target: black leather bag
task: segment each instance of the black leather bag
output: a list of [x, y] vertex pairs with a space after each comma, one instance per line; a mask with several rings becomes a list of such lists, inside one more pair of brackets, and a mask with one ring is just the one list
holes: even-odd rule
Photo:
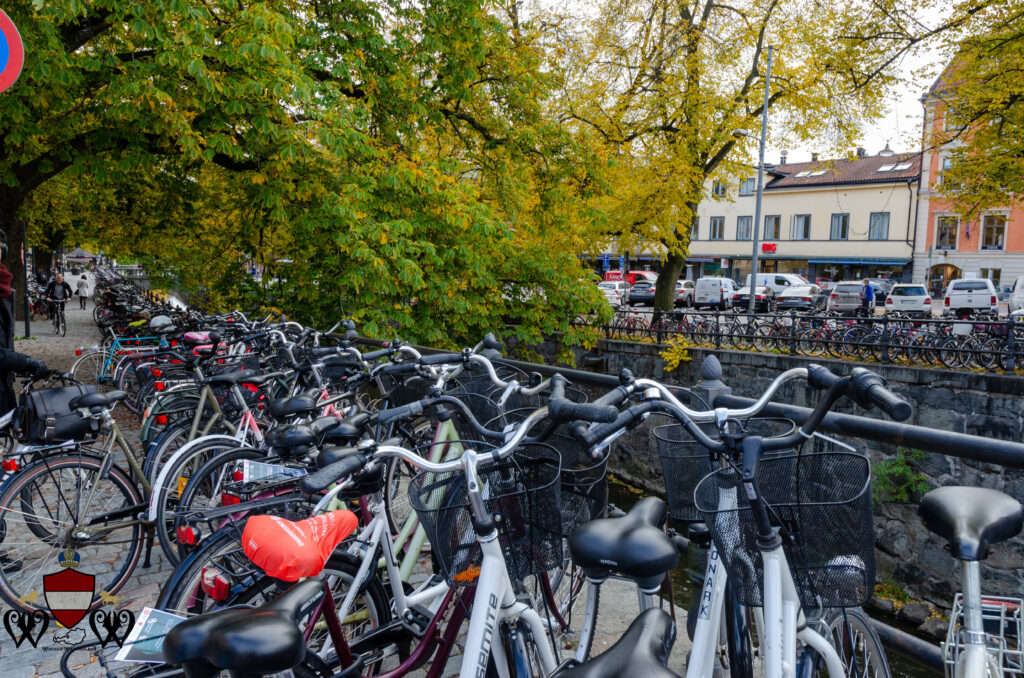
[[92, 434], [98, 433], [100, 426], [98, 421], [81, 415], [77, 410], [72, 410], [69, 404], [72, 399], [83, 394], [96, 392], [96, 386], [71, 385], [69, 386], [37, 390], [22, 395], [17, 418], [18, 424], [18, 439], [25, 444], [39, 445], [59, 443], [71, 440], [82, 440]]

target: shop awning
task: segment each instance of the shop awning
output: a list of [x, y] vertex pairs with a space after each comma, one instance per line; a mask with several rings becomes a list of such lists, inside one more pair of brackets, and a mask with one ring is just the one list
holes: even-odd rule
[[911, 261], [907, 259], [891, 259], [875, 258], [867, 259], [845, 258], [836, 258], [832, 259], [808, 259], [808, 263], [825, 264], [856, 265], [870, 264], [875, 265], [905, 265]]
[[688, 263], [709, 263], [721, 260], [717, 258], [697, 257], [687, 257], [685, 261]]

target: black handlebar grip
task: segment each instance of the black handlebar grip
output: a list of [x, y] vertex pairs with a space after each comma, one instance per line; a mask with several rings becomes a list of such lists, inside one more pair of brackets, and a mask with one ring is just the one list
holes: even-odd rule
[[390, 348], [385, 348], [374, 351], [362, 354], [362, 359], [367, 362], [376, 360], [383, 357], [390, 355], [392, 352]]
[[356, 453], [329, 465], [315, 472], [304, 477], [301, 482], [302, 488], [307, 492], [313, 493], [322, 491], [339, 480], [351, 475], [361, 469], [367, 463], [368, 459], [366, 455], [361, 453]]
[[568, 382], [566, 378], [560, 374], [556, 373], [550, 379], [551, 387], [550, 400], [565, 400], [565, 388]]
[[826, 367], [816, 364], [812, 364], [808, 366], [807, 384], [815, 388], [821, 390], [826, 390], [842, 378], [832, 372]]
[[885, 380], [880, 376], [864, 368], [857, 367], [852, 371], [853, 385], [856, 394], [863, 404], [873, 404], [885, 412], [893, 419], [897, 421], [903, 421], [909, 418], [912, 413], [911, 405], [888, 389]]
[[421, 414], [423, 411], [423, 401], [417, 401], [399, 407], [382, 410], [377, 413], [377, 423], [380, 425], [385, 425], [396, 419], [400, 419], [407, 418]]
[[563, 398], [549, 401], [548, 409], [550, 418], [557, 423], [580, 420], [595, 423], [607, 423], [615, 421], [619, 413], [616, 407], [585, 403], [575, 403]]
[[629, 396], [629, 390], [623, 386], [619, 386], [604, 394], [593, 402], [594, 405], [610, 406], [617, 407], [623, 403]]
[[414, 373], [417, 371], [418, 365], [414, 363], [403, 363], [401, 364], [386, 365], [379, 370], [379, 374], [383, 375], [386, 374], [405, 374]]
[[495, 337], [493, 333], [487, 333], [482, 341], [482, 348], [496, 350], [500, 352], [503, 350], [503, 344]]
[[569, 429], [584, 446], [592, 457], [597, 458], [601, 455], [594, 454], [593, 448], [607, 438], [622, 429], [626, 429], [632, 426], [635, 422], [640, 421], [643, 415], [653, 410], [657, 401], [648, 401], [634, 406], [622, 412], [618, 412], [615, 419], [607, 423], [602, 423], [590, 430], [573, 424]]
[[440, 353], [421, 357], [419, 363], [423, 365], [433, 365], [447, 363], [455, 363], [462, 362], [463, 358], [462, 354], [458, 353]]

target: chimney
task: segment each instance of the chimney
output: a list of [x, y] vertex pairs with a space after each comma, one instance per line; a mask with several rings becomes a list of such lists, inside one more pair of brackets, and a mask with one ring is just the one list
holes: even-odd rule
[[858, 158], [862, 158], [866, 157], [866, 152], [864, 148], [858, 146], [856, 150], [856, 155]]
[[811, 162], [817, 162], [818, 160], [819, 154], [817, 153], [812, 153], [811, 156]]
[[785, 165], [787, 161], [787, 159], [788, 151], [784, 150], [783, 149], [780, 153], [780, 165]]

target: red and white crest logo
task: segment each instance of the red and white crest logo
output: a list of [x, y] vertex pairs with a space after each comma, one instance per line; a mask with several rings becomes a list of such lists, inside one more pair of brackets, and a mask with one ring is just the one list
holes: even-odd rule
[[44, 592], [47, 604], [52, 614], [60, 624], [67, 628], [71, 628], [84, 618], [92, 603], [94, 595], [95, 575], [86, 574], [69, 568], [65, 568], [59, 572], [43, 576]]

